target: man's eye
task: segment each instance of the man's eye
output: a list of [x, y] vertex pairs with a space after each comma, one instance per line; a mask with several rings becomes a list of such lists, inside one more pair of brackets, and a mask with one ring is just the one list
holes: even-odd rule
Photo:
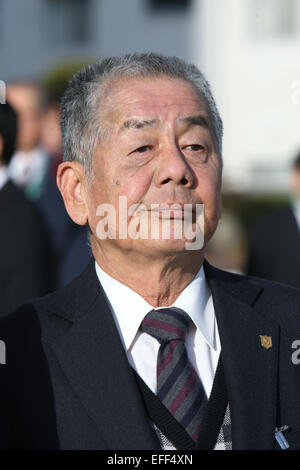
[[142, 153], [143, 153], [149, 150], [150, 148], [151, 150], [151, 146], [147, 145], [143, 146], [142, 146], [136, 149], [135, 152]]
[[196, 144], [192, 144], [185, 147], [186, 148], [193, 151], [199, 151], [204, 150], [204, 147], [202, 145]]

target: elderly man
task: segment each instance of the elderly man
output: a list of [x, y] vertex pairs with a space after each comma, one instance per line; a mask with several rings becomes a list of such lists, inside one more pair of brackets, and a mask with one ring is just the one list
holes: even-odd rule
[[6, 364], [1, 365], [0, 410], [1, 448], [120, 449], [271, 449], [300, 448], [300, 353], [300, 294], [298, 290], [268, 281], [227, 273], [210, 266], [204, 258], [205, 245], [216, 229], [221, 212], [222, 122], [206, 80], [196, 67], [177, 59], [154, 54], [135, 54], [123, 57], [105, 59], [79, 72], [71, 81], [62, 101], [62, 126], [64, 146], [64, 161], [59, 167], [57, 181], [69, 215], [77, 224], [89, 226], [93, 258], [89, 266], [77, 279], [61, 290], [27, 304], [0, 322], [1, 339], [7, 348]]

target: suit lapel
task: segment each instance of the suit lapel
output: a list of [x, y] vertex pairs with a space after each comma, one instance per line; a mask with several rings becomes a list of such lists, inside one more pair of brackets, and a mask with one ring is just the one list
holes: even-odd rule
[[[278, 358], [279, 326], [263, 317], [263, 289], [252, 281], [243, 277], [237, 277], [214, 268], [205, 261], [204, 268], [211, 289], [220, 338], [231, 413], [233, 445], [233, 449], [271, 449], [274, 445], [274, 429], [276, 425], [277, 364]], [[272, 337], [272, 347], [268, 348], [261, 336]]]
[[[76, 309], [74, 313], [69, 307], [63, 316], [73, 318], [73, 325], [59, 340], [52, 343], [52, 348], [57, 356], [58, 360], [74, 391], [81, 401], [87, 412], [96, 424], [109, 449], [152, 449], [159, 448], [159, 444], [155, 434], [150, 426], [136, 382], [130, 367], [110, 310], [95, 273], [93, 260], [87, 271], [81, 276], [77, 292], [73, 287], [74, 303]], [[87, 310], [83, 307], [85, 302], [89, 306]], [[88, 285], [86, 289], [81, 288]]]

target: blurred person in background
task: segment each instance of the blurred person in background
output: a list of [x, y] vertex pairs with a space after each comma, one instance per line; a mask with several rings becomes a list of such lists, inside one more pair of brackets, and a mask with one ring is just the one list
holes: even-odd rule
[[255, 217], [251, 223], [248, 235], [249, 241], [249, 254], [246, 271], [250, 275], [265, 278], [284, 283], [300, 288], [300, 152], [293, 162], [291, 174], [291, 193], [288, 204], [286, 206], [265, 212]]
[[44, 94], [42, 88], [35, 84], [23, 82], [7, 85], [7, 99], [17, 112], [19, 124], [16, 145], [16, 152], [11, 160], [8, 168], [10, 177], [16, 184], [24, 189], [25, 193], [30, 199], [35, 200], [39, 197], [49, 163], [49, 158], [47, 154], [40, 144], [42, 120], [44, 108]]
[[33, 203], [26, 198], [21, 190], [16, 187], [9, 177], [8, 166], [14, 151], [17, 131], [17, 116], [10, 104], [0, 104], [0, 212], [1, 216], [0, 239], [0, 315], [5, 314], [34, 297], [44, 295], [53, 289], [52, 255], [50, 246], [48, 242], [47, 233], [37, 210]]
[[[16, 185], [24, 189], [26, 196], [35, 202], [43, 219], [49, 235], [54, 257], [53, 262], [55, 273], [55, 288], [61, 287], [71, 280], [82, 271], [89, 260], [89, 252], [87, 244], [87, 235], [85, 229], [76, 225], [70, 218], [65, 209], [62, 197], [56, 185], [56, 169], [62, 159], [62, 148], [60, 126], [59, 101], [40, 85], [25, 82], [13, 83], [7, 87], [7, 96], [18, 113], [19, 122], [16, 146], [16, 152], [13, 156], [8, 169], [10, 176]], [[77, 248], [71, 250], [71, 245]]]
[[75, 276], [79, 274], [88, 263], [90, 258], [90, 251], [88, 245], [88, 240], [87, 229], [74, 223], [66, 211], [61, 194], [56, 185], [56, 173], [58, 165], [62, 162], [62, 139], [60, 127], [60, 95], [47, 90], [47, 97], [45, 109], [41, 123], [41, 145], [50, 157], [48, 168], [39, 197], [36, 201], [44, 217], [50, 233], [54, 250], [57, 258], [56, 287], [62, 287], [72, 280]]
[[41, 123], [41, 132], [40, 139], [42, 148], [52, 157], [53, 161], [52, 165], [53, 175], [53, 179], [56, 179], [56, 170], [59, 164], [62, 160], [62, 139], [60, 127], [60, 120], [59, 99], [53, 97], [51, 93], [46, 91], [47, 97], [45, 108], [42, 118]]
[[36, 202], [44, 218], [50, 234], [53, 247], [56, 258], [56, 288], [62, 287], [76, 277], [88, 263], [90, 259], [90, 251], [88, 245], [88, 241], [87, 228], [76, 225], [72, 220], [65, 209], [64, 203], [61, 194], [56, 185], [56, 171], [58, 166], [62, 161], [62, 140], [60, 126], [60, 96], [53, 94], [50, 90], [46, 90], [46, 99], [44, 112], [41, 121], [41, 127], [40, 140], [41, 146], [47, 153], [50, 158], [47, 170], [39, 196]]

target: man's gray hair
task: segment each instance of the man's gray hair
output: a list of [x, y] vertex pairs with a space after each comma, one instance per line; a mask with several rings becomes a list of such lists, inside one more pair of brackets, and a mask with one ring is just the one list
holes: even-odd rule
[[100, 114], [105, 105], [105, 94], [109, 86], [120, 78], [130, 78], [167, 77], [181, 79], [193, 85], [200, 96], [205, 99], [210, 117], [213, 131], [217, 145], [217, 150], [221, 159], [222, 147], [223, 124], [209, 86], [208, 82], [195, 65], [186, 62], [176, 57], [171, 57], [153, 53], [137, 53], [116, 57], [111, 57], [100, 60], [94, 64], [90, 65], [76, 73], [70, 81], [61, 101], [61, 125], [62, 129], [64, 161], [79, 161], [83, 166], [88, 176], [91, 177], [93, 173], [93, 155], [100, 141], [102, 129]]

